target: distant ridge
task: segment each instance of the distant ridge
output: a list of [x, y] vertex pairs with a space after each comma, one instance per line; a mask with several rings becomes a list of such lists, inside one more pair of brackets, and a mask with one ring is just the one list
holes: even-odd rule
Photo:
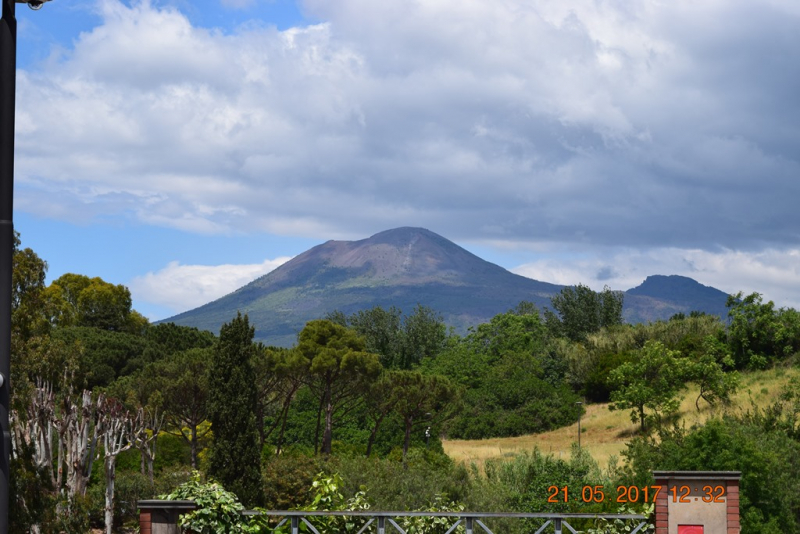
[[653, 321], [666, 318], [680, 312], [688, 315], [691, 311], [703, 311], [707, 313], [717, 315], [725, 319], [727, 315], [726, 303], [728, 295], [718, 289], [703, 285], [690, 278], [677, 275], [653, 275], [647, 277], [642, 284], [625, 292], [625, 302], [624, 317], [626, 321], [632, 323]]
[[[305, 323], [335, 310], [349, 313], [379, 305], [388, 308], [394, 305], [409, 314], [418, 303], [440, 312], [446, 323], [461, 332], [515, 306], [522, 300], [531, 301], [540, 308], [548, 307], [552, 296], [565, 287], [519, 276], [480, 258], [438, 234], [422, 228], [404, 227], [384, 231], [358, 241], [329, 241], [308, 250], [264, 276], [217, 300], [163, 321], [201, 328], [217, 333], [221, 325], [235, 317], [237, 311], [247, 313], [256, 330], [256, 338], [270, 345], [291, 346]], [[699, 284], [688, 278], [654, 276], [626, 293], [624, 315], [629, 322], [667, 318], [679, 311], [690, 313], [695, 302], [706, 302], [708, 306], [700, 309], [709, 313], [724, 305], [727, 296], [719, 291]], [[698, 297], [686, 281], [694, 283], [704, 297]], [[713, 296], [701, 288], [716, 292]]]

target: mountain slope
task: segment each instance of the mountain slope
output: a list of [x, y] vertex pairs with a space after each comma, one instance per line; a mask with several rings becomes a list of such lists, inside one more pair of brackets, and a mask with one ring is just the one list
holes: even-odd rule
[[683, 313], [687, 315], [692, 311], [700, 311], [726, 318], [727, 314], [726, 302], [728, 295], [718, 289], [703, 285], [690, 278], [676, 275], [655, 275], [647, 277], [642, 284], [625, 292], [624, 310], [623, 315], [626, 321], [630, 323], [654, 321], [667, 318], [677, 313]]
[[418, 302], [442, 313], [447, 323], [462, 331], [516, 305], [522, 300], [529, 300], [542, 307], [548, 305], [550, 296], [561, 290], [562, 286], [540, 282], [517, 275], [472, 254], [443, 237], [422, 228], [399, 228], [379, 233], [367, 239], [356, 241], [329, 241], [304, 252], [270, 273], [215, 301], [166, 320], [217, 332], [222, 323], [230, 320], [238, 310], [248, 314], [256, 329], [256, 337], [270, 344], [292, 345], [297, 333], [308, 320], [321, 317], [334, 309], [349, 313], [378, 305], [385, 307], [395, 306], [409, 313]]
[[[349, 313], [379, 305], [388, 308], [394, 305], [409, 314], [418, 303], [429, 307], [442, 314], [446, 323], [461, 332], [515, 306], [522, 300], [529, 300], [541, 308], [549, 306], [551, 296], [559, 292], [564, 286], [541, 282], [517, 275], [478, 257], [439, 235], [421, 228], [404, 227], [385, 231], [360, 241], [329, 241], [304, 252], [270, 273], [215, 301], [165, 320], [217, 332], [222, 324], [231, 320], [238, 312], [247, 313], [256, 330], [256, 338], [272, 345], [291, 346], [305, 323], [335, 310]], [[626, 294], [626, 316], [634, 321], [652, 318], [667, 318], [678, 311], [689, 312], [694, 298], [690, 289], [685, 296], [678, 290], [674, 299], [667, 288], [673, 279], [661, 285], [648, 281]]]

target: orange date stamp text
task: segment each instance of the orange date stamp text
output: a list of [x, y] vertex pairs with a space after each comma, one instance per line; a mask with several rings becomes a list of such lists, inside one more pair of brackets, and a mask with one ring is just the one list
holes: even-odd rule
[[660, 492], [664, 491], [668, 499], [675, 503], [703, 502], [708, 503], [724, 503], [725, 487], [721, 485], [712, 486], [692, 487], [684, 485], [667, 488], [659, 485], [641, 487], [620, 485], [616, 487], [615, 492], [611, 492], [607, 495], [603, 485], [586, 486], [581, 487], [579, 491], [571, 492], [569, 486], [548, 486], [548, 503], [570, 502], [571, 498], [573, 502], [596, 503], [604, 502], [607, 498], [616, 503], [655, 502]]

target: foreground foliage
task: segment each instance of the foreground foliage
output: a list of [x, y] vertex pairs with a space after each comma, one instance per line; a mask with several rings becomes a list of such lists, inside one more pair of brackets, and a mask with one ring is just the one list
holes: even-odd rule
[[222, 485], [212, 480], [203, 483], [200, 472], [195, 472], [191, 480], [181, 485], [169, 494], [160, 496], [160, 498], [170, 500], [191, 500], [195, 502], [198, 508], [193, 511], [183, 514], [180, 521], [181, 527], [187, 531], [202, 534], [256, 534], [263, 531], [258, 521], [249, 519], [241, 513], [245, 508], [239, 501], [235, 494], [226, 490]]
[[[337, 312], [306, 325], [293, 349], [256, 345], [248, 316], [238, 316], [224, 326], [220, 336], [177, 325], [151, 325], [131, 307], [130, 292], [124, 287], [79, 274], [67, 274], [46, 286], [47, 263], [15, 238], [12, 284], [12, 468], [11, 523], [15, 532], [81, 532], [104, 525], [110, 530], [135, 521], [135, 501], [171, 490], [187, 479], [190, 467], [217, 477], [233, 494], [222, 494], [220, 487], [190, 486], [225, 503], [222, 511], [267, 502], [274, 508], [353, 505], [401, 509], [543, 510], [569, 508], [546, 502], [543, 484], [610, 484], [648, 479], [653, 468], [742, 470], [743, 534], [775, 531], [798, 532], [800, 432], [797, 386], [777, 405], [736, 418], [722, 418], [691, 430], [669, 428], [673, 408], [688, 382], [698, 386], [695, 408], [727, 402], [739, 384], [737, 371], [800, 363], [800, 313], [764, 301], [759, 293], [731, 295], [728, 322], [695, 312], [648, 324], [626, 325], [621, 321], [622, 293], [569, 287], [552, 300], [553, 312], [524, 303], [461, 336], [449, 333], [437, 312], [419, 305], [406, 317], [397, 308], [364, 310], [349, 316]], [[536, 453], [487, 464], [486, 475], [452, 463], [442, 452], [441, 436], [479, 438], [541, 432], [574, 423], [582, 412], [581, 403], [611, 400], [641, 423], [641, 435], [631, 443], [623, 469], [602, 472], [579, 450], [569, 462]], [[439, 526], [408, 523], [408, 529], [436, 531]], [[592, 510], [613, 511], [607, 503], [593, 503]], [[523, 527], [509, 523], [500, 530], [516, 533]], [[615, 528], [588, 524], [580, 528]]]

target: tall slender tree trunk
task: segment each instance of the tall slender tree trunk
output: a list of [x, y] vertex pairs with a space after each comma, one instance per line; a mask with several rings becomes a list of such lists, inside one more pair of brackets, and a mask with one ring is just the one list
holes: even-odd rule
[[315, 435], [314, 446], [314, 450], [315, 456], [319, 451], [319, 436], [321, 424], [321, 420], [323, 408], [326, 396], [323, 396], [320, 401], [320, 404], [318, 408], [317, 422], [316, 426]]
[[645, 427], [645, 417], [644, 406], [640, 406], [639, 410], [640, 422], [640, 428], [642, 433], [644, 433], [646, 428]]
[[376, 420], [372, 430], [369, 437], [366, 452], [366, 457], [370, 457], [373, 446], [376, 439], [377, 433], [382, 422], [385, 416], [385, 414], [379, 416]]
[[328, 402], [325, 407], [325, 424], [323, 437], [322, 454], [330, 455], [332, 451], [332, 430], [333, 408], [332, 404]]
[[154, 484], [154, 457], [148, 457], [147, 460], [148, 477], [151, 484], [151, 485]]
[[56, 491], [60, 492], [62, 488], [63, 472], [64, 452], [65, 446], [65, 442], [63, 434], [59, 433], [57, 458], [56, 473], [55, 487]]
[[265, 443], [266, 439], [265, 422], [265, 411], [260, 401], [256, 409], [255, 415], [257, 430], [259, 437], [259, 441], [260, 449], [263, 450]]
[[403, 449], [403, 464], [405, 469], [408, 469], [407, 460], [407, 453], [410, 445], [412, 425], [413, 425], [413, 418], [411, 417], [404, 418], [405, 428], [405, 433]]
[[105, 522], [105, 530], [106, 534], [112, 534], [113, 520], [113, 508], [115, 485], [115, 471], [116, 455], [105, 457], [105, 473], [106, 479], [105, 502], [104, 516]]
[[288, 417], [288, 412], [290, 404], [290, 400], [285, 402], [281, 415], [281, 425], [277, 442], [276, 451], [276, 455], [279, 455], [281, 453], [284, 435]]
[[190, 441], [191, 449], [191, 465], [193, 470], [197, 469], [198, 442], [197, 429], [197, 425], [191, 425], [191, 437]]

